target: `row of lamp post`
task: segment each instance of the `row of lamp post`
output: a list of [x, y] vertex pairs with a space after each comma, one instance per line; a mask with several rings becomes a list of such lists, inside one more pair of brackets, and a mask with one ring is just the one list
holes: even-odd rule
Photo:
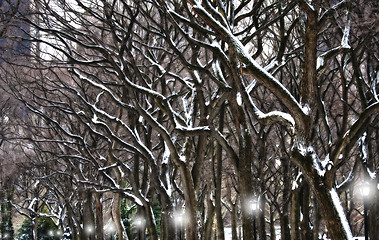
[[[370, 183], [366, 182], [361, 185], [360, 191], [363, 198], [364, 212], [364, 228], [365, 240], [369, 240], [368, 234], [369, 232], [368, 209], [367, 206], [369, 197], [371, 192], [371, 188]], [[253, 229], [254, 239], [257, 239], [257, 235], [256, 216], [259, 209], [259, 201], [256, 199], [252, 199], [250, 202], [250, 210], [252, 214], [253, 218]], [[174, 214], [174, 220], [176, 225], [178, 237], [179, 240], [182, 240], [183, 234], [182, 229], [183, 231], [184, 216], [183, 212], [178, 212]], [[141, 217], [137, 217], [134, 222], [134, 226], [135, 226], [138, 232], [138, 240], [141, 240], [145, 227], [145, 220]], [[49, 233], [49, 236], [53, 237], [54, 236], [59, 236], [62, 234], [58, 229], [55, 233], [52, 229]]]

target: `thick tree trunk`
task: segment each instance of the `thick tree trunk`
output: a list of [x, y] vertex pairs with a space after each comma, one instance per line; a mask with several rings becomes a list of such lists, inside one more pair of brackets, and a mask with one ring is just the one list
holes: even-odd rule
[[[327, 226], [328, 232], [332, 240], [350, 240], [351, 234], [349, 226], [345, 216], [343, 212], [339, 212], [339, 210], [343, 210], [341, 205], [337, 194], [334, 190], [330, 190], [321, 185], [319, 185], [314, 187], [315, 190], [314, 193], [318, 201], [319, 206], [322, 206], [322, 211], [325, 222]], [[348, 224], [345, 226], [342, 224]]]
[[259, 240], [265, 240], [267, 239], [266, 232], [266, 223], [265, 214], [266, 216], [265, 203], [266, 202], [263, 196], [259, 201], [259, 208], [257, 216], [258, 218], [258, 230]]
[[230, 211], [231, 217], [231, 223], [232, 239], [239, 239], [238, 237], [237, 230], [238, 226], [237, 225], [237, 217], [238, 219], [237, 212], [237, 205], [232, 199], [231, 186], [231, 182], [229, 181], [227, 181], [227, 200], [229, 204], [231, 207], [231, 213]]
[[313, 240], [319, 240], [319, 236], [321, 220], [321, 216], [319, 212], [319, 208], [317, 203], [316, 201], [312, 201], [314, 202], [314, 206], [313, 227]]
[[203, 238], [201, 239], [205, 240], [212, 239], [212, 236], [213, 230], [212, 226], [214, 222], [215, 211], [215, 207], [214, 207], [211, 199], [209, 194], [208, 193], [206, 198], [207, 208], [207, 216], [203, 230]]
[[286, 240], [291, 240], [291, 234], [289, 226], [289, 219], [288, 212], [284, 212], [284, 213], [280, 215], [280, 223], [281, 235], [281, 239]]
[[273, 205], [270, 205], [270, 233], [270, 240], [276, 240], [275, 223], [274, 225], [275, 221], [274, 215], [275, 213], [275, 209]]
[[291, 203], [291, 218], [290, 222], [291, 228], [291, 240], [300, 240], [300, 231], [299, 227], [300, 217], [300, 197], [299, 195], [300, 191], [299, 187], [292, 192]]
[[[219, 240], [223, 240], [225, 239], [224, 228], [222, 212], [222, 207], [221, 202], [222, 198], [221, 194], [222, 186], [222, 146], [219, 144], [217, 144], [216, 151], [216, 168], [215, 179], [215, 208], [216, 214], [217, 232], [216, 239]], [[220, 111], [219, 120], [219, 130], [222, 134], [223, 131], [224, 123], [224, 110], [225, 106], [223, 103], [223, 106]]]
[[291, 238], [290, 226], [289, 213], [289, 208], [291, 192], [290, 162], [288, 159], [282, 158], [281, 161], [282, 168], [283, 174], [283, 190], [282, 209], [280, 215], [281, 240], [290, 240]]
[[310, 228], [310, 207], [309, 209], [310, 203], [310, 192], [309, 185], [305, 182], [301, 188], [300, 198], [301, 204], [302, 219], [301, 220], [301, 239], [303, 240], [307, 240], [312, 239], [312, 232]]
[[97, 240], [103, 240], [104, 238], [104, 229], [103, 212], [103, 208], [101, 198], [101, 194], [99, 193], [95, 193], [94, 195], [96, 207], [96, 234]]
[[91, 240], [95, 240], [95, 232], [94, 217], [92, 201], [92, 194], [90, 190], [86, 188], [82, 194], [83, 204], [83, 226], [84, 234], [82, 234], [82, 239]]
[[172, 213], [173, 212], [172, 205], [169, 199], [161, 195], [160, 197], [161, 201], [162, 212], [161, 216], [160, 227], [160, 239], [164, 240], [168, 240], [175, 239], [175, 225], [173, 224]]
[[116, 192], [117, 193], [113, 193], [112, 210], [112, 219], [114, 223], [116, 228], [116, 232], [119, 240], [125, 240], [126, 233], [125, 235], [124, 232], [125, 232], [121, 219], [121, 213], [120, 209], [121, 203], [121, 199], [120, 194]]
[[[350, 240], [352, 237], [351, 231], [341, 204], [339, 197], [333, 188], [333, 183], [328, 182], [324, 176], [319, 175], [319, 173], [312, 164], [313, 162], [313, 157], [310, 153], [305, 156], [295, 152], [293, 152], [293, 159], [300, 168], [306, 181], [310, 187], [313, 193], [316, 198], [318, 206], [319, 206], [330, 236], [334, 240]], [[328, 176], [329, 172], [324, 175]]]
[[[240, 191], [242, 211], [241, 210], [242, 221], [243, 235], [243, 239], [253, 239], [255, 240], [254, 236], [253, 215], [250, 205], [251, 199], [253, 195], [252, 192], [252, 183], [251, 178], [252, 174], [251, 169], [251, 154], [247, 153], [248, 149], [252, 149], [246, 147], [246, 149], [241, 149], [240, 160], [238, 165], [239, 183], [239, 191]], [[249, 145], [248, 143], [250, 139], [246, 138], [246, 143], [240, 143], [241, 147], [246, 144]]]
[[238, 229], [237, 222], [237, 204], [233, 203], [232, 204], [231, 220], [232, 234], [232, 239], [240, 239], [238, 238], [238, 234], [237, 227]]

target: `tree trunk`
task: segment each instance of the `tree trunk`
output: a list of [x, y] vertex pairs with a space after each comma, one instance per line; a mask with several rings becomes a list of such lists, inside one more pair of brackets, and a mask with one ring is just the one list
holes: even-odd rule
[[281, 238], [283, 240], [291, 240], [291, 234], [289, 226], [289, 219], [288, 212], [285, 212], [280, 215], [280, 220]]
[[96, 207], [96, 232], [97, 240], [103, 240], [104, 238], [104, 227], [103, 212], [103, 208], [101, 200], [101, 194], [99, 193], [95, 193], [94, 195]]
[[[310, 153], [305, 156], [294, 152], [294, 160], [301, 170], [306, 181], [310, 187], [315, 197], [316, 197], [318, 206], [320, 206], [322, 213], [323, 218], [327, 227], [331, 239], [336, 240], [346, 240], [352, 237], [351, 231], [340, 201], [340, 199], [333, 187], [333, 182], [328, 182], [324, 176], [320, 176], [317, 171], [312, 164], [313, 162], [313, 157]], [[325, 176], [329, 176], [330, 173], [327, 172]]]
[[313, 201], [314, 206], [313, 227], [313, 240], [319, 240], [319, 236], [321, 220], [321, 216], [319, 212], [319, 208], [320, 209], [316, 201]]
[[238, 229], [237, 220], [237, 204], [233, 203], [232, 204], [231, 220], [232, 234], [232, 239], [240, 239], [238, 238], [238, 234], [237, 227]]
[[116, 232], [119, 240], [125, 240], [125, 238], [126, 234], [124, 234], [125, 230], [121, 220], [121, 210], [120, 212], [121, 199], [120, 194], [116, 192], [117, 193], [113, 193], [112, 210], [112, 219], [114, 223], [116, 228]]
[[323, 216], [331, 239], [336, 240], [350, 240], [349, 237], [352, 238], [349, 226], [343, 226], [344, 223], [348, 224], [345, 216], [343, 212], [339, 213], [337, 208], [342, 209], [342, 206], [339, 201], [338, 195], [334, 189], [330, 190], [325, 187], [326, 186], [320, 185], [316, 185], [318, 186], [314, 186], [314, 193], [317, 199], [320, 206], [323, 206], [322, 209]]
[[301, 224], [301, 239], [303, 240], [307, 240], [312, 239], [312, 232], [310, 228], [310, 210], [309, 205], [310, 207], [310, 191], [308, 183], [304, 183], [301, 188], [301, 191], [300, 196], [302, 217]]
[[276, 240], [276, 237], [275, 224], [274, 225], [275, 221], [274, 215], [275, 213], [275, 209], [273, 205], [270, 205], [270, 233], [270, 240]]
[[283, 201], [282, 207], [283, 205], [280, 215], [281, 240], [290, 240], [291, 238], [291, 234], [289, 226], [290, 226], [289, 213], [289, 208], [291, 193], [291, 187], [290, 166], [290, 161], [287, 159], [283, 158], [282, 157], [281, 162], [283, 173], [283, 196], [282, 203]]
[[238, 226], [237, 225], [237, 217], [238, 219], [237, 212], [237, 204], [232, 200], [231, 185], [231, 180], [230, 182], [228, 178], [227, 185], [227, 200], [229, 204], [231, 207], [231, 213], [230, 211], [231, 217], [231, 223], [232, 239], [239, 239], [238, 237], [237, 230]]
[[214, 222], [215, 211], [215, 207], [214, 207], [211, 199], [210, 198], [210, 194], [207, 194], [206, 200], [207, 204], [207, 212], [206, 216], [207, 216], [203, 230], [204, 235], [203, 236], [203, 240], [205, 240], [212, 239], [212, 234], [213, 230], [212, 226]]
[[[251, 178], [252, 174], [251, 169], [251, 155], [247, 153], [248, 149], [252, 149], [246, 147], [245, 149], [241, 149], [241, 152], [238, 165], [239, 183], [239, 188], [241, 199], [241, 213], [242, 219], [243, 239], [254, 239], [254, 235], [253, 216], [252, 210], [250, 208], [250, 204], [252, 196], [253, 196], [252, 191], [252, 183]], [[248, 143], [251, 139], [247, 138], [245, 143], [240, 143], [241, 146], [246, 145], [244, 144], [251, 145]]]
[[259, 208], [257, 218], [258, 216], [258, 220], [259, 238], [257, 239], [262, 240], [266, 240], [267, 236], [266, 235], [266, 223], [265, 216], [266, 212], [265, 205], [266, 201], [264, 197], [262, 196], [259, 201]]
[[[223, 240], [225, 239], [224, 228], [222, 212], [222, 207], [221, 202], [222, 198], [221, 194], [222, 186], [222, 146], [219, 144], [217, 144], [216, 151], [216, 162], [215, 185], [215, 208], [216, 214], [217, 232], [216, 239], [219, 240]], [[219, 130], [222, 134], [223, 131], [224, 123], [224, 108], [225, 106], [224, 103], [220, 111], [219, 120]]]
[[300, 217], [300, 195], [299, 197], [300, 189], [298, 188], [294, 190], [293, 190], [292, 194], [291, 203], [291, 216], [290, 214], [291, 222], [290, 220], [291, 228], [291, 240], [300, 240], [300, 231], [299, 227]]
[[90, 240], [95, 240], [95, 234], [94, 217], [92, 201], [92, 194], [90, 190], [86, 188], [82, 194], [83, 204], [83, 226], [84, 234], [82, 235], [83, 239]]

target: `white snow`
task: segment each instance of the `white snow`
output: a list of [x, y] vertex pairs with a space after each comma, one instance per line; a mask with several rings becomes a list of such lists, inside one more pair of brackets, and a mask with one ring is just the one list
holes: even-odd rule
[[324, 65], [324, 55], [320, 55], [322, 56], [317, 57], [317, 62], [316, 69], [318, 69]]
[[276, 66], [279, 64], [277, 60], [276, 59], [271, 62], [265, 67], [264, 68], [265, 70], [269, 72], [271, 70]]
[[349, 19], [346, 26], [345, 27], [343, 35], [341, 42], [341, 47], [346, 49], [350, 49], [350, 46], [348, 42], [350, 30], [350, 19]]
[[170, 156], [170, 151], [166, 143], [164, 143], [164, 151], [162, 159], [162, 164], [168, 164], [168, 163]]
[[236, 95], [236, 100], [238, 105], [241, 106], [242, 106], [242, 97], [240, 92], [239, 91]]
[[366, 140], [367, 132], [364, 132], [362, 136], [360, 137], [359, 142], [361, 149], [361, 155], [363, 162], [366, 162], [367, 161], [367, 157], [366, 144], [365, 145]]
[[334, 188], [330, 190], [330, 192], [334, 206], [337, 211], [339, 215], [340, 220], [343, 226], [345, 232], [348, 238], [348, 240], [353, 240], [353, 235], [352, 235], [350, 227], [345, 215], [343, 208], [341, 204], [340, 199], [337, 193], [335, 188]]
[[298, 188], [299, 187], [298, 182], [301, 183], [302, 172], [300, 171], [299, 171], [297, 176], [295, 180], [293, 181], [292, 186], [292, 190], [294, 190]]

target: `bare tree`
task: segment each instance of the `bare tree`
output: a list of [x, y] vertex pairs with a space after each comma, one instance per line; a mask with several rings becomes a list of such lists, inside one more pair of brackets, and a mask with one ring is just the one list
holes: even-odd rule
[[[112, 211], [119, 238], [127, 238], [119, 216], [121, 197], [137, 205], [144, 218], [151, 239], [158, 239], [157, 224], [152, 209], [152, 201], [158, 199], [162, 210], [161, 239], [173, 238], [185, 229], [188, 239], [209, 239], [213, 233], [208, 230], [216, 218], [218, 239], [223, 239], [223, 202], [228, 202], [236, 225], [236, 208], [240, 209], [244, 239], [266, 239], [269, 232], [273, 240], [275, 212], [279, 213], [283, 238], [300, 239], [318, 238], [321, 224], [327, 225], [328, 234], [334, 239], [352, 239], [352, 234], [345, 213], [341, 203], [340, 193], [351, 194], [348, 186], [357, 181], [360, 170], [372, 182], [377, 171], [376, 141], [379, 104], [377, 93], [378, 57], [372, 50], [377, 48], [375, 28], [359, 29], [359, 16], [369, 11], [368, 6], [376, 7], [374, 1], [363, 4], [357, 1], [158, 1], [34, 1], [30, 10], [17, 15], [32, 30], [21, 39], [30, 43], [30, 52], [25, 52], [17, 61], [7, 60], [4, 79], [14, 94], [42, 122], [35, 122], [38, 132], [26, 138], [38, 146], [42, 162], [53, 159], [63, 165], [53, 171], [66, 174], [77, 184], [78, 198], [83, 207], [82, 219], [72, 220], [84, 225], [78, 234], [85, 229], [85, 225], [102, 224], [100, 209], [96, 217], [91, 211], [94, 200], [101, 207], [99, 193], [112, 192], [114, 203]], [[185, 207], [186, 221], [174, 227], [175, 215]], [[259, 199], [258, 212], [253, 215], [250, 206], [253, 198]], [[373, 10], [366, 22], [377, 22], [377, 12]], [[377, 211], [377, 204], [370, 204], [370, 211]], [[234, 189], [227, 183], [232, 178], [235, 184]], [[102, 238], [100, 229], [96, 236]], [[322, 218], [316, 212], [321, 209]], [[265, 222], [271, 221], [271, 229]], [[292, 224], [290, 234], [288, 222]]]

